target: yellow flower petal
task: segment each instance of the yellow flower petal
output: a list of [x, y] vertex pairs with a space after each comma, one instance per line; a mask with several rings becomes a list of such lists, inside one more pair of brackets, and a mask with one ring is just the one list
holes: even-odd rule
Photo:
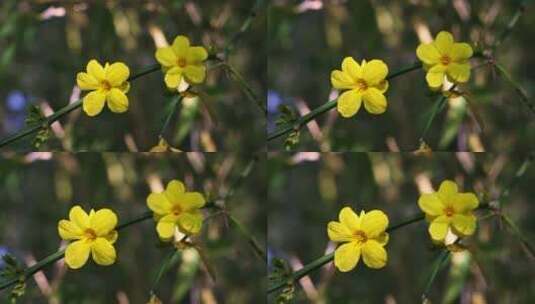
[[189, 47], [190, 47], [190, 43], [188, 38], [184, 36], [177, 36], [173, 42], [172, 47], [175, 53], [179, 58], [181, 57], [185, 58], [187, 56]]
[[433, 42], [438, 51], [443, 55], [449, 55], [454, 42], [453, 36], [449, 32], [445, 31], [442, 31], [437, 34], [435, 41]]
[[382, 246], [384, 246], [388, 243], [389, 239], [389, 234], [385, 232], [386, 233], [381, 234], [377, 239], [376, 237], [376, 241]]
[[340, 223], [347, 227], [352, 232], [354, 232], [361, 229], [361, 221], [362, 219], [349, 207], [345, 207], [340, 211], [339, 215], [339, 219]]
[[86, 95], [83, 100], [83, 109], [84, 111], [87, 115], [92, 117], [98, 115], [102, 110], [104, 106], [106, 98], [106, 94], [99, 90], [97, 91], [93, 91]]
[[365, 232], [368, 238], [377, 238], [381, 236], [385, 231], [389, 223], [388, 218], [384, 212], [379, 210], [373, 210], [366, 213], [361, 219], [361, 230]]
[[114, 230], [112, 231], [104, 237], [107, 240], [112, 244], [114, 244], [118, 238], [118, 231], [116, 230]]
[[80, 240], [72, 243], [67, 246], [65, 253], [65, 261], [69, 268], [74, 269], [78, 269], [82, 267], [87, 262], [91, 248], [90, 244], [84, 240]]
[[465, 213], [472, 210], [476, 209], [479, 205], [479, 201], [477, 197], [474, 193], [458, 193], [455, 197], [453, 201], [453, 207], [456, 213]]
[[420, 60], [426, 64], [430, 65], [434, 65], [440, 62], [440, 59], [441, 55], [437, 49], [434, 43], [430, 43], [426, 44], [420, 44], [417, 49], [416, 52], [417, 56]]
[[362, 97], [358, 90], [351, 90], [343, 93], [338, 97], [337, 108], [338, 112], [340, 113], [342, 117], [348, 118], [356, 114], [360, 108], [362, 101]]
[[83, 230], [81, 230], [79, 226], [72, 222], [67, 220], [61, 220], [58, 224], [58, 232], [60, 236], [63, 240], [74, 240], [79, 239], [81, 238], [83, 234]]
[[172, 205], [167, 197], [164, 193], [151, 193], [147, 198], [147, 204], [148, 206], [154, 213], [162, 215], [167, 214], [171, 212]]
[[331, 82], [332, 86], [336, 89], [351, 89], [355, 86], [355, 82], [354, 79], [352, 79], [350, 75], [339, 70], [335, 70], [331, 72]]
[[470, 77], [471, 72], [469, 63], [460, 64], [458, 63], [451, 63], [448, 65], [447, 72], [448, 78], [451, 82], [460, 83], [464, 83], [468, 81]]
[[458, 188], [456, 183], [450, 180], [444, 180], [441, 184], [438, 191], [438, 195], [441, 200], [445, 205], [446, 206], [451, 206], [458, 192]]
[[197, 209], [202, 208], [205, 204], [205, 200], [204, 196], [200, 193], [196, 192], [189, 192], [181, 194], [180, 198], [178, 201], [180, 208], [184, 211], [188, 211]]
[[378, 115], [384, 113], [387, 107], [387, 102], [386, 98], [382, 92], [376, 88], [368, 88], [362, 96], [364, 107], [369, 113]]
[[362, 247], [361, 252], [363, 261], [368, 267], [376, 269], [382, 268], [386, 265], [387, 261], [387, 255], [386, 251], [382, 245], [378, 242], [374, 240], [368, 240]]
[[73, 223], [83, 231], [89, 227], [90, 223], [89, 218], [89, 216], [78, 204], [70, 209], [69, 216], [70, 221]]
[[106, 79], [110, 84], [113, 87], [117, 87], [123, 84], [129, 77], [130, 73], [129, 69], [124, 63], [120, 62], [117, 62], [112, 64], [106, 68]]
[[199, 64], [207, 59], [208, 55], [207, 50], [203, 47], [198, 46], [196, 47], [191, 47], [189, 48], [187, 53], [186, 60], [188, 64]]
[[476, 222], [477, 220], [475, 216], [471, 214], [470, 215], [456, 214], [453, 217], [451, 222], [453, 227], [456, 234], [460, 234], [460, 236], [465, 236], [472, 235], [474, 232], [476, 228]]
[[98, 264], [103, 266], [107, 266], [113, 264], [116, 259], [116, 252], [114, 247], [109, 241], [104, 238], [97, 238], [91, 245], [91, 251], [93, 260]]
[[332, 221], [328, 223], [328, 225], [327, 230], [329, 239], [332, 241], [337, 242], [349, 242], [353, 240], [353, 234], [349, 229], [348, 227], [340, 223], [335, 221]]
[[100, 86], [100, 82], [94, 77], [86, 73], [82, 72], [81, 72], [77, 74], [77, 83], [78, 87], [82, 90], [95, 90], [99, 88]]
[[362, 78], [362, 72], [363, 74], [362, 67], [351, 57], [347, 57], [342, 61], [342, 65], [341, 65], [343, 73], [344, 73], [352, 78], [353, 84], [355, 80]]
[[473, 50], [471, 46], [467, 43], [454, 43], [452, 47], [450, 55], [452, 60], [456, 62], [462, 62], [468, 60], [473, 54]]
[[432, 216], [438, 216], [443, 214], [445, 206], [444, 205], [437, 194], [435, 193], [425, 193], [420, 196], [420, 197], [418, 201], [418, 204], [421, 210], [425, 213]]
[[175, 204], [179, 202], [182, 198], [182, 194], [184, 194], [186, 189], [184, 185], [181, 181], [177, 180], [173, 180], [168, 183], [164, 193], [169, 201], [173, 204]]
[[429, 69], [426, 75], [426, 80], [428, 85], [433, 89], [437, 89], [441, 87], [444, 81], [445, 72], [447, 67], [440, 64], [434, 66]]
[[103, 236], [107, 235], [114, 230], [116, 226], [118, 221], [117, 216], [112, 210], [105, 208], [97, 211], [93, 214], [90, 219], [90, 227], [93, 229], [97, 236]]
[[352, 242], [341, 245], [335, 250], [334, 259], [334, 263], [337, 269], [342, 272], [347, 272], [355, 268], [358, 262], [360, 257], [361, 251], [360, 245], [356, 242]]
[[388, 66], [381, 60], [374, 59], [362, 65], [362, 77], [366, 82], [370, 86], [376, 86], [380, 84], [384, 80], [388, 73]]
[[204, 66], [198, 65], [188, 65], [184, 68], [183, 72], [184, 76], [188, 82], [188, 83], [193, 84], [198, 84], [202, 83], [205, 79], [206, 75], [206, 69]]
[[127, 111], [128, 110], [129, 102], [127, 96], [120, 90], [116, 88], [112, 88], [107, 95], [107, 103], [110, 110], [115, 113], [123, 113]]
[[386, 80], [385, 80], [382, 82], [377, 86], [376, 87], [381, 93], [385, 93], [388, 90], [389, 86], [389, 82]]
[[93, 59], [88, 62], [86, 69], [88, 74], [90, 75], [100, 82], [101, 81], [105, 80], [105, 71], [103, 67], [94, 59]]
[[158, 48], [155, 54], [155, 56], [157, 60], [162, 66], [169, 67], [175, 66], [177, 64], [178, 58], [174, 52], [172, 47], [161, 47], [163, 48]]
[[448, 231], [449, 225], [449, 220], [445, 214], [434, 219], [431, 223], [428, 229], [428, 231], [430, 234], [433, 240], [438, 241], [443, 241]]
[[177, 218], [178, 217], [172, 214], [170, 214], [163, 217], [159, 220], [156, 228], [159, 236], [162, 239], [166, 240], [172, 238], [174, 234], [176, 225]]
[[164, 79], [166, 84], [169, 89], [176, 89], [179, 85], [182, 79], [182, 74], [181, 69], [177, 68], [173, 68], [166, 73]]
[[177, 222], [180, 231], [186, 234], [197, 234], [201, 230], [203, 218], [202, 213], [199, 211], [195, 212], [187, 212], [181, 213], [178, 217]]

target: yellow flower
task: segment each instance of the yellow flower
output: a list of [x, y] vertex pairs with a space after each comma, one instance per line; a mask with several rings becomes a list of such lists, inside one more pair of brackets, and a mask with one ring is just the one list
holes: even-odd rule
[[385, 213], [379, 210], [373, 210], [369, 212], [361, 211], [360, 217], [349, 207], [344, 207], [339, 214], [339, 222], [334, 221], [328, 222], [328, 236], [333, 242], [346, 243], [339, 246], [335, 251], [334, 262], [339, 271], [346, 272], [352, 270], [357, 264], [361, 255], [365, 264], [369, 267], [377, 269], [385, 266], [387, 261], [387, 254], [384, 248], [389, 239], [389, 235], [385, 231], [389, 222]]
[[111, 111], [117, 113], [122, 113], [128, 110], [129, 102], [126, 94], [129, 90], [130, 86], [128, 80], [130, 73], [129, 69], [123, 62], [117, 62], [112, 64], [106, 63], [104, 67], [94, 59], [89, 61], [86, 69], [87, 73], [81, 72], [77, 74], [77, 83], [81, 90], [90, 90], [92, 91], [83, 98], [83, 109], [86, 114], [90, 116], [95, 116], [101, 112], [106, 102]]
[[473, 234], [476, 228], [476, 218], [472, 211], [479, 206], [479, 201], [474, 193], [459, 193], [457, 186], [453, 181], [446, 180], [441, 183], [438, 192], [422, 194], [418, 200], [418, 204], [420, 208], [426, 215], [427, 220], [431, 223], [428, 230], [432, 239], [438, 242], [444, 242], [449, 231], [459, 237], [467, 236]]
[[65, 253], [65, 263], [72, 269], [77, 269], [82, 267], [87, 262], [90, 251], [94, 261], [98, 264], [106, 266], [114, 263], [116, 259], [116, 252], [113, 245], [117, 239], [118, 234], [115, 229], [118, 220], [116, 215], [111, 209], [100, 209], [95, 212], [92, 208], [89, 215], [79, 206], [74, 206], [70, 211], [69, 216], [69, 220], [60, 220], [58, 224], [58, 230], [60, 237], [64, 240], [73, 241], [67, 247]]
[[388, 81], [385, 79], [388, 73], [388, 66], [381, 60], [374, 59], [368, 62], [363, 60], [361, 66], [351, 57], [346, 57], [343, 61], [341, 66], [342, 70], [334, 70], [331, 74], [331, 83], [334, 88], [347, 91], [343, 92], [338, 98], [337, 109], [342, 116], [347, 118], [355, 115], [358, 111], [363, 100], [365, 109], [372, 114], [381, 114], [385, 112], [387, 105], [387, 101], [384, 94], [388, 88]]
[[156, 229], [159, 235], [162, 240], [170, 240], [174, 235], [176, 229], [185, 234], [195, 234], [199, 232], [202, 226], [203, 216], [200, 210], [205, 204], [205, 200], [202, 194], [197, 192], [186, 192], [184, 184], [177, 180], [171, 180], [164, 191], [160, 193], [151, 193], [147, 198], [148, 207], [152, 210], [158, 223]]
[[156, 59], [162, 66], [165, 73], [165, 83], [169, 89], [177, 89], [183, 80], [190, 84], [198, 84], [204, 81], [206, 74], [206, 68], [203, 62], [207, 59], [208, 54], [205, 48], [201, 46], [190, 46], [190, 42], [188, 38], [184, 36], [177, 36], [171, 47], [166, 47], [158, 48], [155, 54]]
[[455, 43], [452, 34], [445, 31], [441, 31], [433, 42], [426, 44], [420, 44], [416, 50], [417, 56], [424, 64], [424, 68], [427, 72], [426, 77], [427, 82], [430, 87], [435, 90], [440, 88], [444, 81], [444, 76], [447, 76], [448, 80], [453, 83], [464, 83], [468, 81], [470, 76], [470, 64], [468, 60], [473, 54], [472, 47], [466, 43]]

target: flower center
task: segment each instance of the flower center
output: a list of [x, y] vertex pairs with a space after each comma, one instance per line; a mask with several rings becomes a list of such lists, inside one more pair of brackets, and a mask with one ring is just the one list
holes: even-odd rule
[[445, 55], [443, 55], [440, 59], [440, 60], [443, 65], [447, 65], [451, 62], [451, 58], [449, 56]]
[[97, 237], [96, 233], [93, 229], [89, 228], [85, 230], [84, 234], [85, 238], [90, 239], [88, 240], [94, 241]]
[[111, 85], [107, 80], [103, 80], [102, 82], [101, 80], [101, 86], [106, 90], [110, 90], [112, 86]]
[[448, 217], [449, 217], [453, 216], [454, 212], [454, 209], [451, 207], [446, 207], [444, 210], [445, 215]]
[[172, 209], [172, 211], [173, 215], [178, 216], [182, 211], [183, 210], [179, 207], [181, 206], [175, 205]]
[[358, 79], [356, 85], [357, 83], [357, 88], [361, 90], [362, 91], [366, 90], [368, 87], [367, 83], [365, 83], [367, 82], [361, 79]]
[[182, 68], [186, 67], [187, 63], [185, 58], [179, 58], [177, 61], [178, 66]]
[[368, 239], [367, 236], [364, 231], [360, 230], [358, 230], [353, 233], [355, 234], [353, 234], [357, 241], [361, 243], [365, 243]]

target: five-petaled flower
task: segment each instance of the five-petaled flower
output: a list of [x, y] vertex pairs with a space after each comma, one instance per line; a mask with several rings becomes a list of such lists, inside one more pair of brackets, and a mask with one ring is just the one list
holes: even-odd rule
[[165, 73], [165, 83], [169, 89], [178, 89], [183, 80], [189, 84], [198, 84], [203, 82], [206, 76], [206, 68], [203, 62], [207, 59], [208, 54], [205, 48], [201, 46], [190, 46], [190, 42], [188, 38], [184, 36], [177, 36], [171, 46], [158, 48], [155, 54], [156, 59], [162, 66], [163, 70]]
[[388, 66], [381, 60], [374, 59], [368, 62], [363, 60], [361, 66], [351, 57], [346, 57], [343, 61], [341, 66], [342, 70], [334, 70], [331, 74], [331, 83], [334, 88], [347, 91], [342, 93], [338, 98], [337, 109], [342, 116], [347, 118], [356, 115], [363, 101], [365, 109], [370, 113], [375, 114], [380, 114], [384, 113], [387, 107], [387, 101], [384, 94], [388, 88], [388, 81], [385, 79], [388, 73]]
[[106, 102], [111, 111], [117, 113], [122, 113], [128, 110], [129, 102], [126, 94], [129, 90], [130, 86], [128, 80], [130, 73], [129, 69], [123, 62], [118, 62], [111, 64], [107, 63], [103, 66], [94, 59], [87, 64], [86, 72], [81, 72], [77, 74], [77, 83], [81, 90], [92, 90], [83, 99], [83, 109], [86, 114], [90, 116], [96, 116], [101, 112]]
[[443, 84], [445, 75], [451, 83], [464, 83], [468, 81], [470, 76], [470, 64], [468, 60], [473, 54], [472, 47], [466, 43], [455, 43], [453, 37], [448, 31], [441, 31], [433, 42], [425, 44], [420, 44], [416, 50], [417, 56], [424, 64], [424, 68], [427, 72], [426, 77], [427, 82], [430, 88], [434, 90], [439, 89]]
[[367, 213], [363, 210], [358, 216], [350, 207], [344, 207], [339, 214], [339, 222], [334, 221], [328, 222], [328, 236], [332, 241], [345, 244], [340, 245], [335, 251], [334, 262], [339, 271], [346, 272], [351, 270], [356, 267], [361, 255], [365, 264], [369, 267], [378, 269], [384, 267], [387, 261], [387, 254], [384, 248], [388, 241], [389, 235], [385, 231], [389, 223], [388, 218], [385, 213], [379, 210], [373, 210]]
[[196, 192], [187, 192], [183, 183], [177, 180], [171, 180], [164, 191], [160, 193], [151, 193], [147, 198], [147, 202], [148, 206], [154, 213], [157, 224], [156, 229], [161, 239], [166, 241], [172, 239], [177, 228], [182, 233], [187, 235], [196, 234], [200, 231], [202, 224], [203, 216], [200, 210], [205, 204], [204, 196], [200, 193]]
[[438, 192], [429, 193], [425, 193], [420, 196], [418, 203], [421, 210], [426, 214], [426, 218], [430, 223], [428, 230], [432, 239], [437, 242], [444, 242], [449, 231], [459, 237], [469, 236], [473, 234], [476, 228], [476, 224], [477, 220], [472, 211], [479, 206], [479, 201], [474, 193], [459, 193], [457, 186], [453, 181], [445, 180], [440, 185]]
[[117, 239], [118, 234], [115, 229], [118, 220], [116, 215], [111, 209], [100, 209], [95, 212], [92, 208], [88, 215], [80, 206], [74, 206], [69, 213], [69, 220], [60, 220], [58, 224], [58, 230], [60, 237], [64, 240], [73, 241], [67, 247], [65, 253], [65, 263], [72, 269], [79, 269], [87, 262], [90, 252], [93, 259], [97, 264], [106, 266], [114, 263], [116, 259], [116, 252], [113, 245]]

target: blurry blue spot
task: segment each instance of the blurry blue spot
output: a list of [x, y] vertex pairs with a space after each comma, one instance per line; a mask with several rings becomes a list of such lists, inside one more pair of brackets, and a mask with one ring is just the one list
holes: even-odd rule
[[16, 90], [10, 92], [7, 97], [6, 104], [7, 104], [7, 108], [12, 111], [17, 112], [23, 111], [25, 109], [27, 100], [25, 96], [21, 91]]
[[271, 113], [276, 113], [278, 110], [279, 105], [283, 103], [283, 101], [279, 94], [277, 92], [270, 90], [268, 90], [268, 112]]
[[7, 249], [7, 247], [1, 246], [0, 247], [0, 269], [2, 269], [4, 267], [5, 263], [3, 259], [3, 256], [9, 253]]

